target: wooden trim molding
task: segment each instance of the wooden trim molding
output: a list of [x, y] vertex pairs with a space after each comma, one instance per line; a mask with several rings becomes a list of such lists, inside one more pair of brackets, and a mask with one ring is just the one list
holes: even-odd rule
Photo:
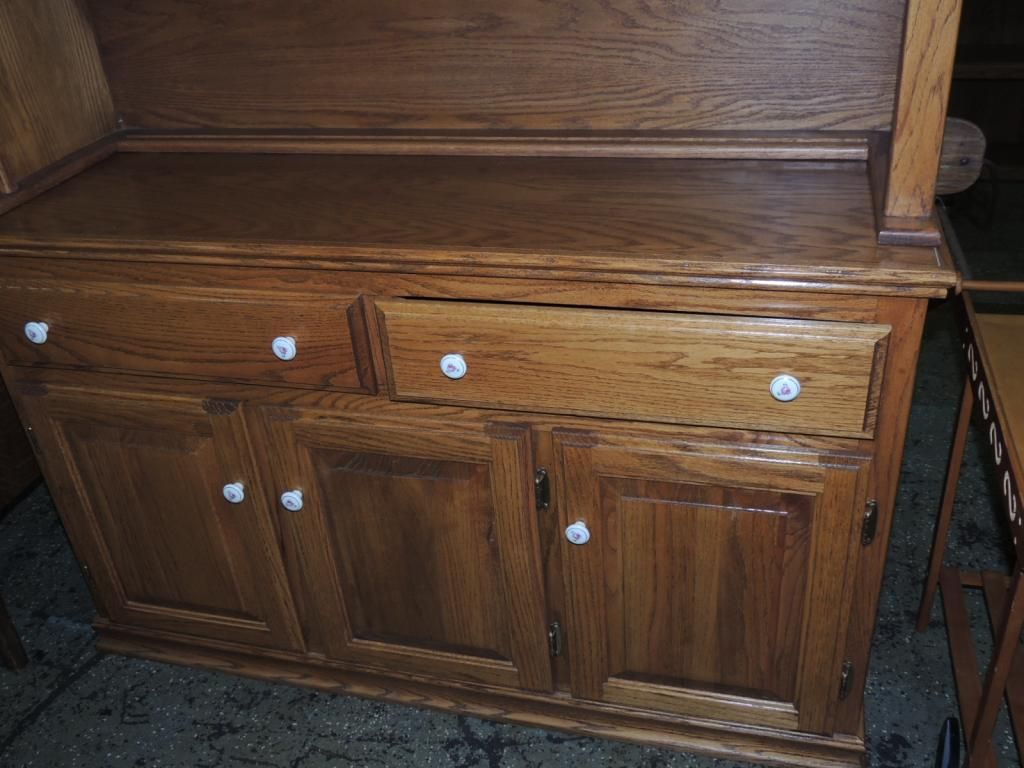
[[899, 90], [897, 96], [889, 157], [884, 216], [893, 218], [926, 219], [931, 216], [940, 161], [946, 110], [952, 76], [954, 55], [962, 0], [909, 0], [908, 4]]
[[868, 141], [864, 134], [809, 132], [786, 133], [774, 132], [739, 134], [722, 131], [700, 132], [590, 132], [570, 133], [510, 132], [331, 132], [235, 132], [143, 131], [126, 131], [119, 140], [119, 151], [141, 152], [428, 155], [444, 156], [625, 157], [689, 159], [863, 161], [868, 159]]
[[9, 194], [0, 196], [0, 215], [4, 214], [78, 174], [114, 154], [117, 150], [117, 134], [110, 134], [27, 177]]

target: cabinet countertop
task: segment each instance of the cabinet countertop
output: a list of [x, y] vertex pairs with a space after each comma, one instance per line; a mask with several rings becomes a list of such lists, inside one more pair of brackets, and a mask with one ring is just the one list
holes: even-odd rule
[[209, 263], [226, 260], [349, 269], [375, 269], [688, 283], [700, 280], [841, 291], [941, 295], [956, 279], [936, 248], [878, 246], [865, 162], [636, 159], [121, 153], [0, 218], [0, 254], [24, 251], [102, 253], [107, 257], [158, 260], [172, 257]]

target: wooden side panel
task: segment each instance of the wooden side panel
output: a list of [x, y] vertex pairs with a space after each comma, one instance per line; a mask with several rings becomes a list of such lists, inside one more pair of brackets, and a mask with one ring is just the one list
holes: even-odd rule
[[909, 0], [899, 89], [889, 157], [889, 172], [884, 212], [887, 217], [928, 217], [932, 211], [945, 125], [945, 118], [962, 0]]
[[109, 91], [91, 28], [78, 0], [5, 0], [0, 6], [0, 120], [0, 192], [8, 193], [16, 190], [20, 180], [113, 131], [115, 127], [115, 117]]
[[345, 129], [536, 130], [725, 129], [730, 130], [879, 129], [892, 120], [903, 0], [849, 0], [841, 4], [807, 0], [767, 4], [760, 0], [608, 3], [597, 0], [462, 0], [426, 5], [408, 0], [355, 0], [343, 2], [221, 0], [212, 4], [181, 0], [90, 0], [116, 104], [131, 126], [165, 129]]

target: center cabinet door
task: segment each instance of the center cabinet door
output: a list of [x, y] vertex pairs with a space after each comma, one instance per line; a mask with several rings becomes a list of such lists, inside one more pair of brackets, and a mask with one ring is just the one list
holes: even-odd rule
[[621, 437], [564, 430], [553, 434], [562, 528], [580, 522], [589, 529], [590, 540], [578, 545], [563, 539], [568, 612], [566, 629], [574, 696], [690, 716], [823, 733], [831, 730], [843, 662], [840, 653], [851, 590], [845, 585], [855, 562], [856, 534], [864, 509], [866, 462], [861, 458], [800, 449], [693, 441]]
[[400, 418], [262, 408], [278, 491], [300, 490], [303, 504], [297, 512], [278, 508], [294, 567], [302, 570], [308, 604], [302, 607], [308, 632], [328, 657], [387, 670], [543, 691], [553, 688], [548, 650], [529, 432], [526, 427], [476, 424], [466, 425], [406, 415]]

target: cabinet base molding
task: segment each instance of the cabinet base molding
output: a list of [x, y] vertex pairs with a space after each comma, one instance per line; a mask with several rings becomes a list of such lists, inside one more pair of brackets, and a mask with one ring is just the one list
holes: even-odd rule
[[100, 651], [174, 664], [210, 669], [251, 678], [303, 686], [332, 693], [374, 699], [587, 736], [610, 739], [768, 765], [832, 768], [864, 765], [865, 747], [862, 739], [851, 735], [823, 736], [686, 717], [657, 714], [573, 698], [566, 693], [535, 694], [454, 683], [439, 684], [410, 676], [386, 676], [334, 662], [281, 651], [271, 651], [153, 631], [141, 632], [100, 619], [95, 623]]

